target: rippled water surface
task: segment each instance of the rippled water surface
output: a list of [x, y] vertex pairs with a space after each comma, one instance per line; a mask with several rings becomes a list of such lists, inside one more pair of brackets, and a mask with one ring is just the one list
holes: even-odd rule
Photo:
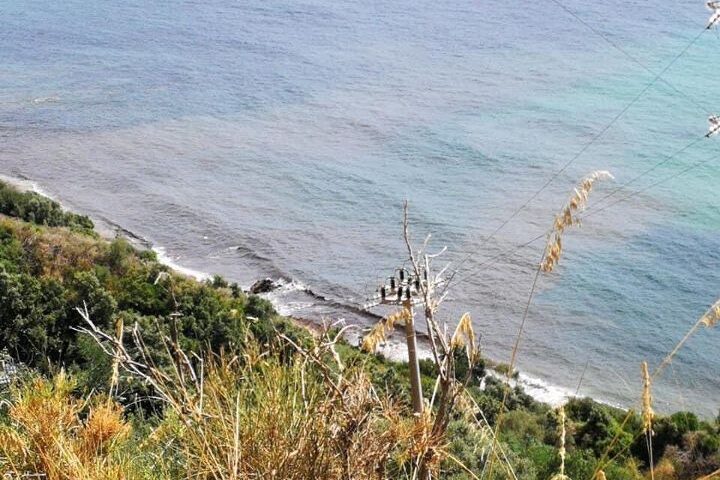
[[[600, 186], [590, 203], [611, 204], [603, 197], [705, 134], [708, 113], [718, 109], [716, 72], [720, 41], [714, 31], [698, 36], [708, 16], [700, 1], [624, 1], [587, 2], [565, 0], [565, 5], [624, 52], [620, 52], [550, 0], [522, 3], [493, 0], [440, 2], [399, 0], [394, 2], [216, 0], [175, 2], [28, 1], [6, 0], [0, 7], [0, 174], [30, 179], [66, 205], [123, 228], [152, 243], [177, 264], [200, 271], [221, 274], [245, 284], [262, 276], [282, 277], [313, 289], [315, 297], [289, 287], [275, 296], [286, 312], [309, 316], [331, 315], [362, 323], [372, 321], [353, 310], [404, 257], [400, 224], [402, 199], [410, 199], [414, 232], [419, 240], [432, 231], [434, 247], [448, 246], [447, 258], [460, 272], [444, 313], [449, 319], [470, 310], [489, 356], [507, 359], [541, 252], [541, 242], [500, 257], [496, 256], [543, 233], [578, 179], [594, 169], [611, 169], [618, 181]], [[615, 194], [628, 199], [588, 217], [582, 229], [568, 232], [561, 269], [540, 279], [519, 358], [521, 369], [543, 385], [574, 391], [587, 363], [581, 393], [629, 406], [639, 394], [641, 360], [657, 364], [720, 293], [720, 212], [717, 194], [719, 144], [711, 139], [697, 143]], [[655, 388], [662, 408], [692, 408], [710, 416], [720, 407], [718, 331], [703, 331], [690, 342]], [[484, 240], [551, 178], [549, 186], [490, 240]], [[693, 42], [658, 82], [647, 70], [659, 72]], [[672, 176], [678, 176], [638, 194], [629, 194]], [[617, 122], [603, 129], [629, 105]]]

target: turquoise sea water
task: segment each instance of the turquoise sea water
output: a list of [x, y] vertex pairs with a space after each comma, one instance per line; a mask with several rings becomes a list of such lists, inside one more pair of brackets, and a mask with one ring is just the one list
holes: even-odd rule
[[[65, 204], [134, 233], [186, 268], [223, 275], [246, 284], [263, 275], [296, 281], [275, 297], [286, 312], [310, 316], [325, 314], [364, 324], [373, 321], [354, 311], [404, 256], [400, 225], [402, 199], [409, 199], [417, 239], [432, 231], [434, 247], [448, 246], [447, 257], [460, 272], [444, 313], [451, 320], [464, 310], [472, 314], [488, 356], [507, 359], [543, 245], [539, 242], [489, 263], [489, 259], [546, 231], [577, 180], [596, 168], [613, 171], [618, 181], [598, 187], [591, 204], [704, 134], [708, 114], [720, 108], [716, 75], [720, 44], [716, 31], [704, 33], [662, 77], [682, 94], [660, 81], [651, 86], [611, 128], [490, 241], [483, 240], [570, 160], [641, 92], [654, 77], [549, 0], [520, 4], [497, 0], [437, 2], [257, 1], [4, 1], [0, 6], [0, 174], [28, 178]], [[657, 364], [720, 293], [720, 206], [717, 195], [719, 140], [700, 142], [618, 193], [618, 198], [705, 160], [702, 166], [589, 217], [582, 228], [566, 235], [566, 254], [557, 273], [541, 277], [519, 357], [520, 368], [545, 390], [575, 390], [587, 363], [580, 393], [631, 406], [639, 395], [641, 360]], [[700, 33], [708, 16], [701, 1], [588, 1], [564, 0], [565, 5], [652, 71], [659, 72]], [[711, 416], [720, 406], [717, 331], [706, 331], [691, 340], [655, 388], [660, 409], [691, 408]]]

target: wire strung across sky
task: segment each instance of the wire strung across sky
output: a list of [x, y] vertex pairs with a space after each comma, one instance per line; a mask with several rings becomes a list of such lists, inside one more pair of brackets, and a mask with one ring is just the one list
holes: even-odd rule
[[[575, 155], [557, 171], [527, 200], [480, 242], [476, 249], [469, 251], [458, 263], [457, 273], [464, 263], [493, 238], [519, 214], [524, 210], [545, 190], [611, 128], [619, 120], [659, 81], [661, 81], [694, 105], [705, 114], [708, 110], [686, 94], [661, 77], [677, 63], [700, 38], [707, 29], [702, 30], [658, 73], [654, 72], [606, 36], [586, 22], [558, 0], [549, 0], [562, 8], [628, 58], [653, 75], [652, 80], [599, 132], [584, 145], [579, 152]], [[650, 169], [652, 171], [673, 158], [696, 144], [700, 140], [695, 140]], [[516, 251], [529, 245], [545, 235], [545, 233], [527, 244], [519, 245], [517, 249], [513, 247], [512, 251]], [[632, 183], [642, 176], [634, 178], [621, 187], [622, 188]], [[613, 192], [610, 196], [615, 194], [618, 190]]]
[[628, 200], [648, 191], [649, 190], [663, 184], [684, 174], [694, 169], [702, 166], [708, 163], [712, 160], [720, 157], [719, 153], [713, 153], [712, 155], [704, 160], [699, 161], [681, 170], [670, 175], [647, 186], [637, 190], [608, 204], [601, 206], [598, 208], [588, 208], [588, 213], [584, 214], [581, 219], [602, 212], [615, 205]]
[[[555, 4], [603, 40], [630, 60], [652, 75], [657, 75], [654, 71], [624, 49], [616, 42], [584, 20], [576, 13], [559, 0], [547, 0]], [[710, 114], [711, 112], [689, 95], [676, 87], [664, 78], [658, 80], [664, 84], [698, 108], [701, 111], [706, 114]]]
[[[581, 221], [590, 216], [606, 210], [618, 204], [632, 199], [654, 188], [685, 174], [694, 169], [702, 166], [708, 163], [712, 160], [720, 157], [720, 153], [714, 153], [709, 157], [695, 163], [683, 169], [640, 189], [634, 191], [625, 196], [621, 197], [610, 203], [602, 206], [593, 208], [589, 207], [586, 211], [580, 218]], [[509, 248], [484, 261], [474, 268], [474, 272], [485, 267], [490, 266], [496, 263], [500, 260], [511, 256], [517, 252], [547, 237], [547, 232], [544, 232], [521, 244]], [[472, 272], [460, 278], [453, 280], [456, 282], [461, 282], [466, 280], [476, 273]]]
[[[458, 268], [454, 270], [452, 277], [456, 276], [465, 262], [474, 255], [483, 246], [492, 239], [520, 213], [524, 210], [548, 187], [595, 143], [607, 133], [657, 82], [661, 82], [692, 104], [704, 114], [710, 111], [687, 94], [673, 85], [662, 77], [683, 57], [700, 38], [707, 28], [700, 31], [658, 74], [625, 50], [607, 36], [584, 20], [559, 0], [548, 0], [558, 6], [630, 60], [652, 75], [652, 79], [644, 87], [609, 123], [594, 136], [568, 161], [557, 171], [527, 200], [480, 242], [481, 243], [458, 262]], [[586, 214], [582, 218], [598, 213], [620, 203], [624, 202], [677, 177], [712, 160], [712, 157], [689, 166], [684, 169], [643, 188], [635, 191], [608, 204], [593, 208], [588, 208]], [[700, 137], [691, 142], [601, 198], [600, 203], [612, 197], [629, 186], [699, 143], [704, 138]], [[454, 281], [460, 282], [468, 279], [477, 271], [513, 254], [522, 249], [528, 247], [547, 236], [547, 232], [543, 232], [530, 240], [502, 251], [474, 267], [474, 271]]]
[[602, 204], [606, 200], [612, 197], [634, 183], [672, 160], [702, 141], [706, 137], [698, 137], [698, 138], [673, 153], [651, 167], [640, 173], [628, 181], [617, 187], [606, 195], [594, 202], [594, 205]]

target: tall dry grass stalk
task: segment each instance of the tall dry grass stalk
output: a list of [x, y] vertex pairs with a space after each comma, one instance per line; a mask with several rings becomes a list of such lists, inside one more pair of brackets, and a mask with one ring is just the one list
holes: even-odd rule
[[34, 378], [12, 388], [8, 411], [10, 423], [0, 427], [0, 478], [26, 478], [27, 473], [41, 475], [50, 480], [94, 480], [141, 479], [143, 475], [136, 459], [129, 454], [126, 447], [130, 438], [131, 428], [123, 418], [122, 407], [109, 401], [100, 401], [90, 397], [86, 399], [74, 399], [71, 393], [75, 386], [62, 371], [52, 380]]
[[[111, 375], [109, 393], [111, 397], [117, 394], [117, 390], [119, 385], [120, 375], [120, 364], [118, 352], [116, 352], [116, 355], [112, 362], [112, 371]], [[124, 319], [119, 315], [115, 323], [115, 336], [119, 345], [123, 344], [124, 328]]]
[[559, 449], [558, 453], [561, 461], [559, 473], [553, 476], [551, 480], [570, 480], [568, 476], [565, 473], [566, 445], [566, 418], [564, 406], [560, 406], [558, 410], [559, 423], [558, 430], [560, 441]]
[[133, 329], [133, 357], [114, 335], [104, 333], [93, 324], [86, 311], [80, 311], [88, 327], [82, 330], [93, 337], [108, 355], [118, 359], [123, 369], [152, 386], [155, 394], [166, 404], [165, 419], [150, 437], [155, 449], [154, 461], [165, 470], [186, 472], [189, 479], [236, 480], [250, 478], [299, 480], [311, 478], [319, 480], [352, 479], [384, 479], [415, 475], [421, 467], [432, 474], [447, 456], [443, 437], [433, 430], [433, 418], [429, 412], [415, 419], [404, 402], [378, 394], [363, 368], [334, 365], [339, 359], [334, 353], [334, 346], [342, 332], [331, 338], [327, 329], [313, 339], [314, 345], [303, 347], [284, 335], [279, 336], [295, 354], [278, 355], [248, 339], [241, 357], [212, 356], [204, 358], [179, 352], [183, 362], [167, 372], [157, 368], [148, 357], [140, 333]]
[[[653, 372], [652, 375], [648, 375], [649, 371], [644, 361], [642, 368], [644, 389], [643, 390], [642, 407], [643, 415], [643, 430], [642, 434], [646, 435], [648, 444], [648, 449], [650, 456], [652, 453], [652, 437], [647, 434], [651, 431], [653, 415], [652, 412], [652, 402], [650, 389], [652, 382], [658, 378], [663, 371], [672, 361], [677, 354], [689, 339], [702, 327], [711, 328], [716, 326], [720, 321], [720, 300], [718, 300], [707, 310], [689, 330], [673, 349], [663, 360]], [[600, 467], [607, 457], [611, 448], [620, 440], [620, 431], [613, 438], [605, 450], [599, 463]], [[623, 426], [628, 423], [633, 414], [633, 410], [629, 410], [622, 423]], [[711, 476], [702, 478], [710, 478], [715, 474], [711, 474]]]
[[651, 480], [654, 480], [654, 465], [652, 441], [654, 413], [652, 406], [652, 396], [651, 392], [652, 380], [649, 373], [647, 362], [642, 362], [641, 369], [643, 380], [642, 407], [642, 414], [643, 428], [646, 439], [646, 442], [650, 464], [650, 468]]
[[651, 389], [652, 381], [649, 372], [647, 362], [642, 362], [641, 367], [643, 382], [642, 405], [642, 410], [643, 428], [645, 432], [652, 432], [652, 428], [654, 417], [654, 412], [652, 406], [652, 398]]
[[607, 171], [595, 171], [584, 178], [574, 190], [570, 198], [559, 214], [556, 217], [546, 245], [545, 251], [541, 265], [542, 272], [552, 272], [558, 263], [562, 254], [563, 249], [562, 244], [562, 238], [563, 234], [566, 229], [576, 225], [580, 225], [580, 220], [576, 215], [586, 207], [589, 196], [596, 182], [615, 178]]
[[699, 478], [696, 480], [715, 480], [720, 479], [720, 469], [717, 470], [705, 476]]
[[453, 350], [455, 349], [464, 348], [468, 359], [471, 365], [478, 360], [479, 350], [477, 345], [476, 336], [472, 324], [471, 316], [466, 312], [461, 318], [451, 339], [450, 345]]
[[669, 365], [677, 354], [685, 344], [701, 327], [710, 328], [717, 326], [720, 321], [720, 300], [718, 300], [707, 310], [689, 330], [673, 349], [663, 360], [653, 373], [651, 378], [655, 379], [663, 370], [663, 369]]
[[369, 353], [375, 353], [379, 345], [385, 342], [394, 329], [397, 324], [411, 320], [412, 314], [407, 308], [403, 308], [403, 309], [388, 316], [380, 320], [363, 339], [361, 345], [361, 349]]
[[[535, 272], [528, 297], [512, 350], [503, 396], [495, 429], [496, 437], [500, 430], [505, 412], [505, 406], [509, 392], [510, 377], [515, 368], [518, 353], [530, 309], [540, 276], [541, 272], [551, 273], [558, 264], [563, 251], [562, 242], [562, 236], [567, 228], [580, 224], [580, 219], [577, 218], [577, 213], [585, 208], [591, 192], [596, 182], [615, 178], [607, 171], [595, 171], [583, 178], [579, 184], [574, 190], [570, 198], [561, 211], [555, 218], [553, 225], [548, 235], [547, 243], [539, 264]], [[490, 466], [490, 475], [493, 470], [493, 462]]]

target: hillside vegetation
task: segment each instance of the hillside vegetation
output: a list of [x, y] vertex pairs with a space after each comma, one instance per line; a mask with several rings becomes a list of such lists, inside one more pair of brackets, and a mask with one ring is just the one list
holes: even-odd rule
[[[604, 406], [587, 399], [571, 399], [561, 413], [486, 374], [483, 361], [472, 365], [470, 380], [452, 412], [447, 431], [438, 437], [428, 426], [434, 411], [423, 418], [414, 417], [409, 402], [408, 365], [389, 362], [347, 344], [332, 330], [312, 334], [277, 314], [268, 302], [218, 278], [203, 283], [177, 274], [158, 262], [153, 252], [136, 250], [123, 239], [108, 241], [98, 238], [89, 218], [65, 212], [56, 202], [0, 184], [0, 347], [22, 367], [10, 385], [0, 387], [0, 479], [40, 473], [49, 479], [415, 479], [420, 458], [424, 459], [434, 479], [550, 479], [560, 474], [575, 480], [649, 478], [650, 458], [641, 415]], [[701, 478], [720, 469], [720, 425], [685, 412], [653, 419], [653, 478], [666, 480]], [[429, 402], [438, 374], [433, 361], [421, 364], [424, 392]], [[464, 378], [470, 365], [458, 354], [455, 376]]]

